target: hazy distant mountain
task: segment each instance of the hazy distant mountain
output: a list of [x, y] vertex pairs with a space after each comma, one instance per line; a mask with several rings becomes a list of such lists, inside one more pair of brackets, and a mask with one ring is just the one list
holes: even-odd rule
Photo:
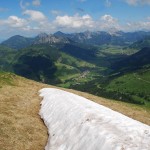
[[79, 42], [89, 44], [100, 45], [105, 44], [109, 44], [111, 41], [111, 35], [109, 33], [105, 32], [93, 32], [88, 31], [81, 33], [77, 33], [73, 34], [72, 38], [71, 36], [72, 40], [73, 40], [77, 42]]
[[53, 34], [58, 36], [65, 37], [66, 37], [78, 43], [91, 44], [99, 45], [106, 44], [110, 43], [111, 39], [111, 35], [109, 33], [101, 31], [96, 32], [84, 31], [86, 32], [76, 33], [66, 34], [59, 31]]
[[[54, 36], [67, 37], [67, 34], [64, 33], [60, 31], [58, 31], [53, 34]], [[69, 35], [69, 34], [68, 33], [68, 35]]]
[[24, 48], [32, 44], [34, 40], [34, 38], [29, 38], [18, 35], [16, 35], [9, 38], [9, 39], [1, 43], [1, 45], [7, 46], [7, 47], [15, 49], [19, 49]]
[[66, 37], [64, 37], [62, 36], [49, 34], [49, 35], [45, 33], [41, 33], [41, 35], [40, 33], [37, 37], [36, 36], [34, 41], [33, 44], [67, 44], [71, 43], [71, 40]]
[[145, 37], [150, 36], [150, 32], [139, 31], [137, 32], [130, 32], [126, 33], [121, 31], [109, 32], [101, 31], [93, 32], [87, 31], [79, 33], [76, 33], [66, 34], [59, 31], [57, 33], [51, 34], [42, 33], [38, 35], [34, 38], [29, 38], [18, 35], [14, 36], [3, 42], [1, 44], [14, 49], [19, 49], [24, 48], [30, 45], [35, 44], [48, 44], [52, 45], [63, 44], [73, 44], [81, 43], [79, 44], [98, 45], [110, 44], [115, 45], [128, 46], [131, 44], [140, 40], [143, 40]]
[[150, 32], [139, 31], [135, 32], [124, 32], [120, 31], [110, 32], [101, 31], [93, 32], [87, 31], [79, 33], [66, 34], [59, 31], [53, 34], [58, 36], [65, 37], [66, 37], [72, 40], [73, 41], [80, 43], [95, 45], [111, 44], [116, 45], [129, 45], [136, 41], [141, 40], [147, 36], [150, 36]]
[[118, 32], [114, 32], [116, 33], [112, 35], [112, 38], [111, 43], [116, 44], [118, 43], [119, 45], [119, 42], [123, 44], [123, 43], [126, 44], [132, 44], [132, 43], [140, 40], [148, 36], [150, 36], [150, 32], [140, 31], [132, 32], [128, 32], [116, 31]]
[[136, 42], [131, 45], [130, 44], [130, 48], [139, 49], [141, 49], [145, 47], [150, 47], [150, 36], [148, 36]]

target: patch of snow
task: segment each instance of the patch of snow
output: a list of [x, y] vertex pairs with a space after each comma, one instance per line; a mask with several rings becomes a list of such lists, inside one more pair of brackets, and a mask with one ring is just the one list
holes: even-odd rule
[[150, 150], [150, 126], [144, 124], [123, 115], [108, 108], [101, 105], [95, 103], [89, 100], [74, 94], [60, 90], [52, 88], [45, 88], [40, 91], [40, 96], [44, 98], [41, 103], [41, 108], [40, 113], [41, 117], [44, 121], [48, 129], [49, 136], [47, 146], [46, 144], [45, 150]]

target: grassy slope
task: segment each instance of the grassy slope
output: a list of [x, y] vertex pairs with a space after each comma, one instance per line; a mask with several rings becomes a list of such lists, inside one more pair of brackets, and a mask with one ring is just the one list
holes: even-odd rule
[[103, 52], [107, 54], [118, 55], [116, 54], [129, 55], [136, 53], [138, 50], [135, 48], [126, 47], [122, 46], [112, 45], [111, 44], [107, 45], [97, 46], [97, 47], [100, 52]]
[[67, 80], [73, 79], [80, 76], [82, 73], [82, 71], [90, 69], [95, 68], [95, 65], [89, 63], [81, 60], [79, 59], [77, 59], [62, 52], [60, 53], [61, 55], [60, 57], [55, 64], [57, 66], [57, 70], [55, 74], [56, 77], [60, 79], [63, 84], [66, 84], [64, 83], [68, 81]]
[[[51, 87], [53, 86], [43, 84], [17, 76], [13, 74], [7, 73], [0, 73], [0, 124], [1, 128], [0, 129], [0, 144], [1, 150], [22, 150], [26, 149], [39, 150], [43, 150], [47, 140], [47, 130], [43, 123], [38, 114], [39, 113], [40, 105], [41, 98], [39, 97], [38, 92], [41, 88], [47, 87]], [[150, 112], [141, 107], [137, 105], [105, 99], [100, 97], [94, 96], [90, 94], [73, 90], [63, 89], [68, 91], [87, 98], [95, 102], [103, 105], [120, 112], [130, 117], [150, 125]]]
[[14, 75], [12, 74], [6, 74], [2, 73], [4, 74], [0, 74], [0, 86], [1, 84], [0, 93], [0, 128], [1, 126], [0, 133], [0, 144], [1, 150], [23, 150], [27, 149], [38, 150], [42, 150], [45, 144], [46, 144], [47, 136], [47, 130], [40, 118], [38, 114], [38, 112], [40, 108], [40, 99], [38, 95], [38, 90], [42, 88], [44, 85], [31, 81], [25, 79]]
[[13, 60], [12, 59], [15, 55], [16, 51], [10, 48], [0, 45], [0, 70], [5, 70], [10, 69], [9, 67], [9, 63]]
[[108, 84], [107, 89], [107, 90], [119, 92], [124, 93], [126, 93], [133, 97], [133, 99], [145, 102], [146, 104], [146, 106], [150, 107], [150, 93], [149, 89], [150, 85], [150, 69], [145, 69], [147, 70], [142, 69], [144, 70], [140, 70], [137, 72], [133, 73], [129, 73], [121, 76], [113, 80]]
[[[12, 71], [19, 75], [38, 81], [41, 81], [46, 83], [57, 84], [64, 84], [68, 83], [68, 80], [78, 77], [82, 76], [81, 75], [84, 71], [93, 69], [97, 70], [97, 68], [92, 64], [77, 58], [75, 58], [69, 55], [62, 52], [55, 48], [48, 45], [34, 45], [27, 48], [21, 50], [17, 52], [13, 51], [13, 56], [8, 50], [7, 52], [4, 48], [0, 48], [0, 54], [2, 55], [0, 61], [0, 68], [1, 68], [6, 71]], [[9, 56], [10, 58], [7, 57]]]

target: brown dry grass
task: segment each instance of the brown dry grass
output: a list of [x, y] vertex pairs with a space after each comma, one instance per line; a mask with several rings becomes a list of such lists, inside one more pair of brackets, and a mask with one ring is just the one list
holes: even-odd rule
[[[47, 130], [39, 116], [40, 103], [41, 99], [38, 92], [41, 89], [45, 87], [53, 87], [51, 86], [39, 83], [19, 77], [15, 76], [13, 80], [15, 81], [15, 86], [4, 85], [0, 90], [0, 149], [3, 150], [43, 150], [47, 140]], [[130, 117], [140, 121], [149, 125], [150, 125], [150, 112], [146, 111], [145, 109], [138, 106], [125, 103], [106, 99], [95, 96], [82, 92], [71, 90], [63, 89], [65, 90], [79, 95], [84, 97], [115, 110], [120, 112]]]
[[3, 150], [43, 150], [47, 140], [47, 130], [43, 123], [43, 121], [41, 120], [39, 115], [38, 115], [40, 107], [40, 102], [41, 100], [39, 96], [38, 97], [38, 92], [44, 85], [34, 82], [21, 78], [17, 79], [17, 85], [15, 86], [10, 86], [6, 85], [1, 88], [0, 91], [0, 149]]

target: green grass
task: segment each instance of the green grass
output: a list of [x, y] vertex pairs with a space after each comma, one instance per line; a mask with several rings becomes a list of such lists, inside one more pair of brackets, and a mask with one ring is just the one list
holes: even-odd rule
[[11, 70], [10, 64], [13, 59], [14, 55], [15, 57], [16, 51], [10, 48], [0, 45], [0, 70], [6, 70], [4, 71]]
[[57, 68], [57, 70], [55, 74], [55, 78], [56, 77], [63, 83], [59, 83], [56, 85], [67, 88], [71, 86], [70, 85], [82, 82], [86, 82], [87, 78], [89, 80], [87, 77], [87, 75], [83, 78], [80, 77], [85, 73], [83, 72], [85, 72], [92, 69], [93, 70], [95, 69], [96, 71], [96, 66], [92, 64], [77, 58], [75, 58], [72, 56], [70, 56], [62, 52], [61, 53], [61, 54], [59, 58], [55, 64], [55, 65]]
[[[146, 94], [150, 93], [149, 92], [149, 85], [150, 87], [149, 83], [143, 82], [145, 81], [140, 81], [141, 77], [138, 73], [138, 76], [135, 72], [135, 74], [127, 74], [122, 76], [118, 78], [113, 80], [107, 87], [109, 89], [110, 89], [122, 92], [134, 92], [132, 93], [138, 92], [138, 93], [142, 92]], [[140, 80], [139, 78], [140, 76]]]
[[150, 69], [148, 70], [139, 72], [138, 74], [135, 74], [137, 78], [141, 78], [143, 80], [150, 82]]
[[61, 80], [63, 83], [64, 81], [77, 76], [80, 72], [81, 71], [76, 68], [72, 66], [66, 65], [67, 64], [56, 63], [55, 65], [57, 66], [57, 70], [55, 74], [55, 76]]
[[137, 49], [126, 47], [115, 45], [109, 45], [111, 44], [107, 45], [98, 46], [99, 52], [102, 52], [107, 54], [116, 55], [120, 54], [125, 55], [129, 55], [133, 54], [137, 52]]
[[87, 62], [80, 59], [75, 58], [62, 52], [61, 51], [61, 56], [58, 60], [59, 63], [68, 64], [71, 66], [74, 66], [78, 68], [86, 67], [93, 68], [96, 66], [92, 64]]
[[[150, 70], [144, 69], [142, 69], [135, 73], [129, 73], [124, 75], [112, 77], [107, 77], [96, 74], [90, 77], [90, 75], [85, 78], [87, 79], [83, 79], [83, 83], [82, 81], [78, 82], [81, 84], [70, 84], [70, 88], [86, 92], [99, 96], [105, 97], [106, 98], [115, 99], [120, 101], [124, 101], [126, 102], [140, 105], [142, 107], [146, 107], [146, 109], [150, 110]], [[88, 79], [89, 77], [89, 81]]]
[[11, 73], [1, 72], [0, 73], [0, 87], [1, 89], [3, 85], [15, 85], [14, 80], [16, 75]]
[[144, 102], [148, 107], [150, 104], [150, 74], [150, 70], [140, 70], [139, 72], [133, 73], [129, 73], [114, 79], [106, 86], [106, 89], [109, 91], [115, 91], [124, 94], [128, 95], [133, 99], [138, 102]]
[[[79, 86], [84, 84], [84, 85], [89, 82], [93, 80], [94, 80], [97, 75], [97, 74], [96, 72], [84, 71], [85, 72], [81, 72], [77, 74], [69, 75], [66, 76], [65, 80], [63, 80], [63, 83], [56, 85], [58, 86], [66, 88], [72, 88], [74, 86], [78, 86], [79, 84]], [[65, 77], [61, 78], [61, 79], [65, 79], [63, 78]]]
[[124, 53], [121, 46], [105, 45], [104, 45], [100, 47], [102, 53], [103, 52], [111, 54], [123, 54]]

